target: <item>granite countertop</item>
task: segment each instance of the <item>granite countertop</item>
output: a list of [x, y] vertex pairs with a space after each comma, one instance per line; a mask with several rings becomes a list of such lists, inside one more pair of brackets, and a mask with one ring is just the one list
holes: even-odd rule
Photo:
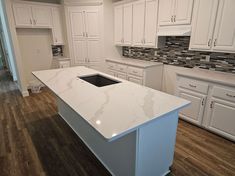
[[193, 69], [188, 69], [184, 71], [181, 71], [177, 72], [178, 75], [182, 75], [188, 77], [200, 79], [206, 81], [208, 81], [223, 84], [231, 86], [235, 86], [235, 75], [231, 73], [227, 73], [215, 71], [202, 69], [198, 68], [191, 68]]
[[150, 67], [163, 65], [163, 63], [159, 62], [153, 62], [136, 59], [126, 58], [109, 58], [105, 60], [108, 61], [114, 62], [118, 63], [121, 63], [127, 65], [138, 67], [142, 68], [146, 68]]
[[[74, 67], [59, 69], [32, 72], [33, 74], [56, 94], [61, 99], [76, 112], [82, 117], [96, 130], [105, 138], [109, 141], [116, 139], [132, 131], [145, 124], [170, 112], [181, 109], [189, 104], [189, 101], [165, 93], [117, 78], [95, 70], [80, 66], [81, 67]], [[102, 87], [97, 87], [77, 77], [79, 76], [92, 75], [100, 74], [115, 80], [121, 81], [120, 83]]]

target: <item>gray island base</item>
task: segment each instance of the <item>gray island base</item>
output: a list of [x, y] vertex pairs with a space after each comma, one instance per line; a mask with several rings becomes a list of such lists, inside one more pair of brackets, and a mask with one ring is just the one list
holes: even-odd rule
[[109, 171], [113, 176], [162, 176], [170, 173], [169, 168], [172, 164], [173, 160], [177, 126], [178, 122], [178, 111], [176, 110], [153, 120], [115, 139], [111, 140], [106, 139], [77, 113], [59, 98], [57, 98], [58, 107], [60, 115], [74, 131], [83, 141], [86, 145], [101, 162]]

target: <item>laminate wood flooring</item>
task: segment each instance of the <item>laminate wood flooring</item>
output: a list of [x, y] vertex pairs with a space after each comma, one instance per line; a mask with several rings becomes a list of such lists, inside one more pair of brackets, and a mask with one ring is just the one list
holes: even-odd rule
[[[9, 75], [6, 71], [1, 71], [0, 74], [0, 176], [106, 176], [110, 175], [109, 173], [89, 150], [79, 138], [57, 113], [56, 103], [52, 92], [45, 88], [42, 93], [36, 94], [31, 94], [29, 97], [23, 98]], [[174, 162], [172, 168], [172, 172], [168, 175], [179, 176], [231, 176], [235, 175], [235, 145], [234, 143], [183, 121], [180, 121], [177, 133], [177, 137]]]

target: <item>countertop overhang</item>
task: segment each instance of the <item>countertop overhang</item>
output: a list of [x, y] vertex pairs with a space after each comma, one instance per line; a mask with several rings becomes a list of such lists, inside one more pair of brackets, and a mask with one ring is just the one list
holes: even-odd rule
[[[81, 66], [73, 67], [68, 68], [38, 71], [33, 72], [33, 75], [46, 85], [50, 89], [62, 100], [105, 138], [109, 141], [116, 139], [135, 130], [139, 127], [148, 123], [169, 113], [180, 109], [190, 104], [190, 102], [181, 98], [174, 96], [146, 87], [121, 79], [109, 75], [98, 71]], [[95, 74], [100, 74], [112, 79], [120, 81], [121, 83], [111, 85], [102, 87], [97, 87], [79, 78], [78, 76], [94, 75]]]

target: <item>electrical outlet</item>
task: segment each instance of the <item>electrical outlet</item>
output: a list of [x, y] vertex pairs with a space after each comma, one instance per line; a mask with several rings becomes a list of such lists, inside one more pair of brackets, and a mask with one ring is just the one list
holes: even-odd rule
[[154, 56], [157, 56], [157, 51], [154, 51]]
[[210, 62], [210, 55], [206, 55], [205, 58], [205, 60], [206, 62]]

